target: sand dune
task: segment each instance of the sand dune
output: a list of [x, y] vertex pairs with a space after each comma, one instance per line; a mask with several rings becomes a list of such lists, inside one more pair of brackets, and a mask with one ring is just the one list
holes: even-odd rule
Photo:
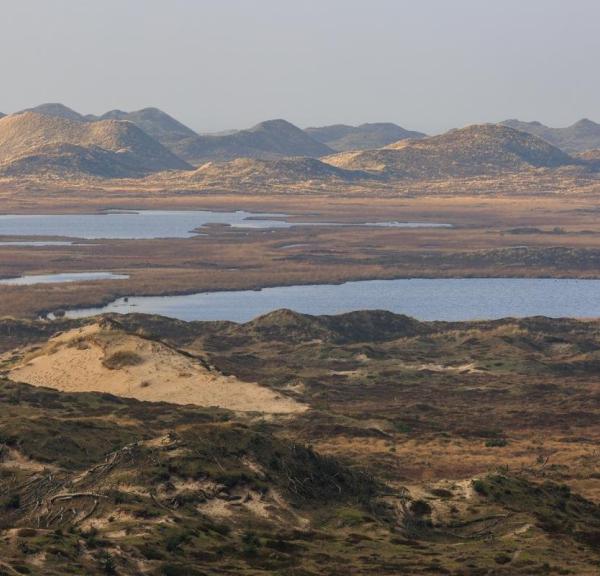
[[203, 406], [216, 406], [237, 411], [253, 411], [269, 413], [293, 413], [305, 410], [305, 406], [288, 397], [255, 383], [244, 382], [232, 376], [226, 376], [205, 366], [200, 360], [186, 355], [161, 343], [94, 324], [53, 337], [43, 348], [26, 352], [22, 361], [11, 370], [10, 376], [12, 380], [69, 392], [83, 392], [96, 391], [148, 401], [162, 401], [178, 404], [193, 404]]

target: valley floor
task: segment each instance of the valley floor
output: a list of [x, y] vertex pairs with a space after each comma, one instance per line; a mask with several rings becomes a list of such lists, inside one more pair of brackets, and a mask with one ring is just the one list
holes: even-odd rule
[[388, 221], [450, 223], [454, 228], [404, 228], [341, 226], [303, 226], [270, 230], [211, 227], [205, 236], [183, 239], [85, 241], [71, 246], [23, 247], [0, 246], [0, 277], [62, 272], [111, 271], [130, 275], [129, 280], [64, 284], [52, 290], [45, 286], [1, 287], [0, 315], [33, 316], [49, 311], [98, 305], [122, 296], [179, 294], [205, 291], [247, 289], [298, 284], [331, 283], [363, 279], [415, 277], [555, 277], [596, 278], [600, 276], [600, 227], [596, 218], [600, 197], [594, 194], [530, 196], [409, 196], [372, 198], [313, 194], [304, 196], [184, 193], [79, 189], [75, 191], [14, 192], [6, 189], [1, 195], [4, 213], [93, 212], [107, 208], [245, 210], [260, 212], [286, 212], [292, 221], [355, 223]]

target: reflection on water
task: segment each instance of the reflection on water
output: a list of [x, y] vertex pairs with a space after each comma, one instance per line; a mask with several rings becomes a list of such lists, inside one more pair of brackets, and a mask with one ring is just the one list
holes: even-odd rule
[[43, 275], [31, 275], [5, 279], [0, 280], [0, 285], [13, 285], [11, 286], [59, 283], [102, 280], [113, 280], [128, 279], [129, 275], [116, 274], [109, 272], [87, 272], [83, 273], [63, 273]]
[[413, 279], [358, 281], [337, 285], [315, 285], [269, 288], [258, 291], [239, 291], [204, 293], [180, 296], [154, 297], [130, 297], [127, 301], [120, 299], [104, 307], [68, 312], [70, 317], [82, 317], [107, 312], [159, 314], [184, 320], [227, 320], [242, 322], [276, 309], [284, 308], [315, 315], [332, 314], [365, 309], [383, 309], [405, 314], [424, 320], [465, 320], [498, 318], [510, 316], [591, 317], [600, 316], [600, 280], [550, 279], [522, 279], [492, 278], [488, 279]]

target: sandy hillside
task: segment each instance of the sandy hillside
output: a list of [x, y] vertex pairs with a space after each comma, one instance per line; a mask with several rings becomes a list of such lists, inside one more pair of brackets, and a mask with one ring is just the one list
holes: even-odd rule
[[306, 407], [290, 398], [255, 383], [244, 382], [232, 376], [228, 377], [205, 367], [200, 361], [179, 352], [161, 343], [94, 324], [57, 335], [41, 348], [26, 352], [23, 360], [10, 371], [10, 378], [15, 381], [71, 392], [96, 391], [148, 401], [163, 401], [178, 404], [193, 404], [201, 406], [215, 406], [238, 411], [255, 411], [269, 413], [290, 413], [303, 411]]

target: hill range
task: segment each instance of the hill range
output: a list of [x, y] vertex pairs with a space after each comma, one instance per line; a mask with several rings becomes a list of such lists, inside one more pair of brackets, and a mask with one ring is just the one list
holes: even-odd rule
[[539, 123], [506, 122], [501, 124], [474, 125], [429, 138], [421, 132], [408, 131], [392, 123], [364, 124], [360, 126], [336, 125], [301, 129], [282, 119], [265, 121], [251, 128], [218, 134], [199, 134], [159, 109], [148, 108], [132, 112], [114, 110], [99, 116], [81, 114], [61, 104], [45, 104], [19, 113], [0, 117], [0, 175], [7, 178], [48, 177], [61, 179], [96, 178], [108, 179], [153, 177], [160, 173], [170, 173], [169, 180], [196, 186], [223, 180], [236, 186], [304, 183], [367, 182], [382, 181], [394, 182], [503, 176], [539, 170], [576, 169], [589, 173], [598, 170], [597, 154], [585, 146], [595, 147], [596, 123], [581, 121], [559, 136]]
[[51, 172], [65, 175], [80, 173], [103, 177], [137, 177], [164, 170], [185, 170], [191, 167], [132, 123], [110, 120], [86, 122], [31, 112], [25, 112], [17, 115], [6, 116], [0, 120], [0, 171], [8, 175]]

